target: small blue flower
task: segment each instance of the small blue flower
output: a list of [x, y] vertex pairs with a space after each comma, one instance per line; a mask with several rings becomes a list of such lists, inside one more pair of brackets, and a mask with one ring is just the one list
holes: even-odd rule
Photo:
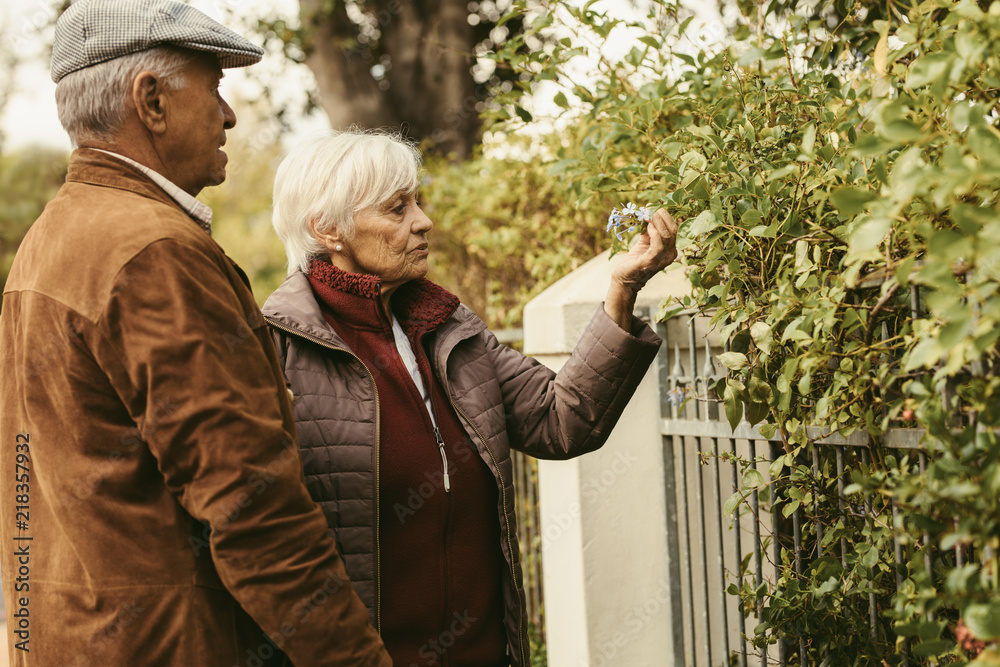
[[614, 208], [609, 216], [608, 221], [607, 231], [613, 231], [620, 242], [626, 242], [625, 231], [632, 232], [636, 230], [637, 226], [636, 222], [649, 222], [651, 213], [648, 207], [639, 208], [633, 203], [623, 203], [621, 210]]
[[685, 398], [685, 392], [683, 388], [675, 387], [668, 392], [668, 400], [673, 407], [678, 408], [683, 402]]

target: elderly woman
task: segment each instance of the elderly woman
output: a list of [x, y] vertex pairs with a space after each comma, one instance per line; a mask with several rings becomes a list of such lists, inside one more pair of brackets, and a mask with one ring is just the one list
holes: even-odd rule
[[263, 307], [292, 392], [307, 487], [325, 514], [351, 579], [397, 667], [436, 665], [456, 667], [529, 667], [528, 644], [512, 483], [511, 448], [542, 458], [564, 459], [595, 450], [603, 444], [655, 355], [660, 340], [631, 314], [637, 290], [675, 258], [676, 225], [665, 212], [657, 212], [637, 244], [614, 271], [611, 289], [564, 368], [558, 374], [500, 343], [479, 318], [450, 293], [426, 279], [432, 225], [417, 199], [419, 155], [407, 142], [383, 134], [344, 132], [298, 147], [282, 162], [275, 181], [273, 224], [287, 251], [290, 275]]

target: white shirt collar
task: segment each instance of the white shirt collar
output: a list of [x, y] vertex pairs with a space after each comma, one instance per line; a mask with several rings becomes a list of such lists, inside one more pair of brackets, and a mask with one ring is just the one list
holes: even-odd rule
[[211, 236], [212, 230], [212, 221], [213, 213], [210, 207], [195, 198], [157, 172], [127, 157], [111, 151], [100, 149], [93, 149], [113, 156], [124, 161], [134, 167], [147, 176], [180, 206], [187, 213]]

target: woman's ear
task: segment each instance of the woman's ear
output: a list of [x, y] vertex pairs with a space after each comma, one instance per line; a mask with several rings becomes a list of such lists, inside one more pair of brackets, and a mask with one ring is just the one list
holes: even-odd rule
[[342, 250], [343, 239], [338, 229], [335, 227], [330, 230], [325, 232], [319, 231], [318, 226], [320, 221], [319, 217], [312, 217], [309, 221], [310, 232], [315, 239], [332, 253]]
[[142, 71], [133, 81], [130, 98], [135, 107], [140, 120], [153, 134], [161, 134], [166, 131], [167, 126], [166, 119], [167, 101], [163, 84], [155, 73], [148, 71]]

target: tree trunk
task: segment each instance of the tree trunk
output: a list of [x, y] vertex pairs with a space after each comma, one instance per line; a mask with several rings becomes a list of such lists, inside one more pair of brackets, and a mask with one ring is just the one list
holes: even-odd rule
[[[328, 114], [333, 128], [342, 129], [355, 125], [367, 128], [385, 127], [399, 129], [412, 139], [428, 142], [435, 152], [461, 159], [467, 157], [480, 138], [481, 127], [476, 108], [477, 101], [475, 83], [471, 74], [473, 39], [467, 0], [374, 0], [367, 5], [369, 20], [375, 20], [380, 34], [377, 45], [370, 46], [358, 40], [362, 33], [349, 16], [344, 0], [300, 0], [306, 62], [316, 77], [322, 106]], [[386, 68], [382, 80], [375, 80], [371, 70], [377, 64]]]

